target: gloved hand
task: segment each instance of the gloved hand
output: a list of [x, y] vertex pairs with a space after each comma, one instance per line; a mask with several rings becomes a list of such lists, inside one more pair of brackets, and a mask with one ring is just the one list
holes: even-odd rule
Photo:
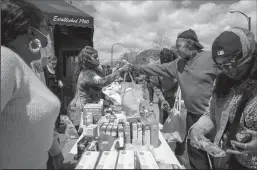
[[165, 99], [161, 101], [161, 109], [168, 111], [171, 109], [169, 104]]
[[201, 141], [209, 141], [204, 135], [203, 131], [202, 131], [198, 129], [193, 127], [190, 131], [188, 136], [189, 136], [191, 146], [192, 146], [198, 149], [202, 149]]

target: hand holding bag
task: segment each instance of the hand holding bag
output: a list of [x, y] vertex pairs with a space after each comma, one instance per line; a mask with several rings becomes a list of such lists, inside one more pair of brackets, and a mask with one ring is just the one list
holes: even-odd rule
[[[131, 74], [131, 73], [125, 73], [124, 78], [124, 80], [122, 84], [121, 102], [122, 107], [125, 112], [127, 117], [136, 117], [140, 115], [139, 110], [140, 104], [143, 99], [143, 93], [142, 86], [135, 83]], [[129, 74], [130, 78], [131, 78], [132, 82], [130, 83], [125, 82], [125, 78], [127, 74]]]
[[169, 112], [169, 115], [164, 124], [162, 132], [163, 132], [164, 136], [166, 136], [166, 140], [172, 139], [174, 142], [174, 140], [181, 143], [183, 142], [186, 135], [186, 121], [187, 111], [184, 105], [183, 106], [183, 101], [181, 97], [181, 89], [179, 86], [176, 94], [174, 106]]

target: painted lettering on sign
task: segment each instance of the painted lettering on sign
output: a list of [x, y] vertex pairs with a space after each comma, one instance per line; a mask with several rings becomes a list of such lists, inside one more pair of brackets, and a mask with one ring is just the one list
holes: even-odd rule
[[73, 23], [79, 24], [77, 23], [85, 24], [89, 24], [90, 21], [85, 19], [77, 19], [65, 17], [61, 17], [55, 16], [53, 17], [53, 21], [58, 22]]

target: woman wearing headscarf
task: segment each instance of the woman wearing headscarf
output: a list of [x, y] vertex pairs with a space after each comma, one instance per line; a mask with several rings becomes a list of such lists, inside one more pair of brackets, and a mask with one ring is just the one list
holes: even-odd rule
[[197, 148], [202, 149], [201, 141], [209, 141], [204, 135], [211, 132], [214, 136], [211, 142], [225, 150], [228, 159], [223, 158], [214, 160], [215, 168], [246, 169], [257, 169], [257, 57], [256, 44], [253, 33], [243, 28], [230, 28], [219, 35], [215, 40], [212, 46], [212, 56], [217, 68], [221, 71], [214, 84], [214, 90], [205, 114], [194, 124], [189, 132], [189, 137], [191, 141], [191, 145]]
[[78, 130], [80, 123], [82, 110], [85, 104], [90, 103], [99, 103], [100, 99], [104, 98], [102, 91], [103, 87], [108, 85], [113, 82], [119, 77], [121, 72], [125, 72], [129, 70], [130, 66], [126, 64], [109, 75], [105, 76], [101, 69], [99, 67], [100, 62], [99, 61], [98, 54], [97, 50], [87, 45], [84, 49], [82, 49], [78, 56], [79, 61], [79, 65], [78, 76], [75, 77], [77, 83], [75, 95], [69, 105], [67, 109], [67, 113], [69, 117], [73, 124], [76, 128]]

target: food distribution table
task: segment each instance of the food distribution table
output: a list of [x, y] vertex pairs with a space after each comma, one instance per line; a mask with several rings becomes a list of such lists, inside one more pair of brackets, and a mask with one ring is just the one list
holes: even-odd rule
[[[181, 167], [181, 169], [184, 169], [184, 166], [181, 165], [177, 159], [174, 153], [170, 148], [163, 136], [161, 132], [159, 132], [159, 140], [160, 144], [159, 147], [155, 148], [152, 149], [152, 152], [157, 162], [161, 162], [167, 164], [175, 164]], [[74, 157], [77, 153], [77, 142], [84, 137], [81, 134], [80, 138], [73, 142], [74, 143], [73, 146], [70, 151], [65, 158], [65, 162], [68, 161], [74, 161]]]

